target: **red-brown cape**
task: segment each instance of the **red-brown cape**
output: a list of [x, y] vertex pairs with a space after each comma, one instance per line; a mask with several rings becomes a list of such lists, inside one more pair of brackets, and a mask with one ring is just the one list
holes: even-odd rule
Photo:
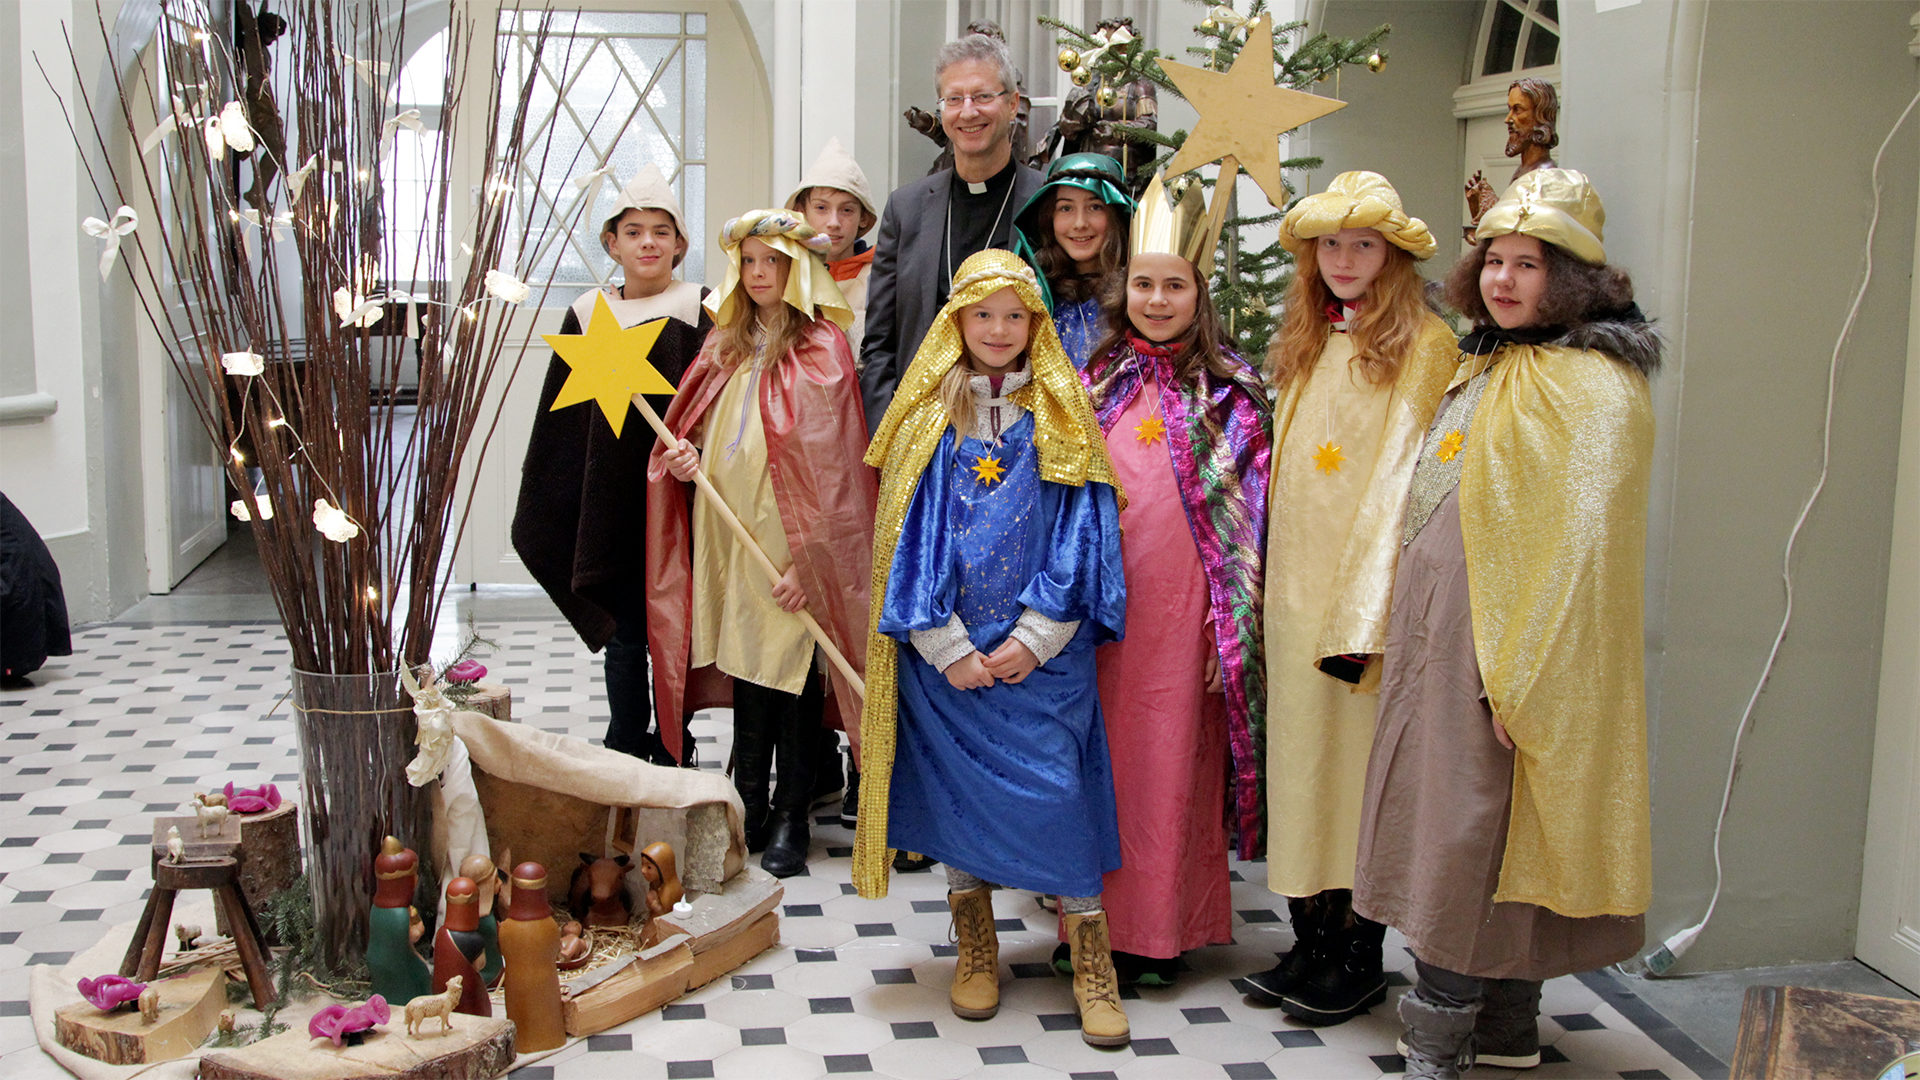
[[[870, 589], [872, 533], [877, 495], [877, 473], [863, 463], [866, 435], [858, 378], [844, 333], [828, 321], [817, 320], [791, 352], [760, 381], [760, 406], [775, 500], [811, 613], [863, 678]], [[731, 680], [712, 666], [690, 671], [692, 582], [691, 485], [676, 481], [664, 470], [664, 443], [656, 446], [649, 461], [646, 545], [649, 649], [652, 657], [656, 712], [663, 742], [676, 759], [683, 760], [684, 721], [701, 708], [731, 705]], [[717, 338], [711, 338], [689, 369], [664, 419], [669, 429], [683, 439], [696, 431], [732, 372], [713, 363]], [[847, 730], [857, 748], [861, 699], [836, 671], [829, 667], [833, 704], [826, 717], [830, 726]]]

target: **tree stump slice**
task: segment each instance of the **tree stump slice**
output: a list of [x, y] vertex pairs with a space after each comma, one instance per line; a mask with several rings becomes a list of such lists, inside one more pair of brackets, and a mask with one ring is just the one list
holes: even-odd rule
[[303, 1026], [241, 1048], [210, 1051], [200, 1059], [201, 1080], [377, 1080], [476, 1080], [504, 1075], [515, 1060], [514, 1024], [503, 1017], [487, 1018], [451, 1013], [452, 1030], [441, 1033], [439, 1020], [430, 1020], [418, 1036], [406, 1036], [402, 1005], [395, 1008], [392, 1021], [371, 1033], [361, 1045], [334, 1047], [330, 1040], [310, 1038]]
[[84, 1000], [57, 1009], [55, 1031], [58, 1042], [71, 1051], [114, 1065], [150, 1064], [185, 1057], [197, 1050], [214, 1028], [220, 1012], [226, 1007], [226, 975], [218, 968], [202, 968], [174, 978], [149, 983], [158, 991], [160, 1002], [159, 1019], [149, 1025], [137, 1010], [103, 1012]]
[[[239, 817], [240, 837], [240, 862], [239, 885], [250, 909], [258, 914], [268, 899], [291, 886], [302, 871], [298, 804], [289, 799], [273, 810]], [[216, 932], [232, 937], [223, 911], [216, 911]], [[263, 936], [269, 946], [283, 945], [268, 927], [262, 926]]]
[[497, 721], [504, 722], [513, 722], [511, 711], [512, 697], [510, 688], [506, 686], [482, 683], [477, 685], [476, 692], [459, 707], [486, 715]]

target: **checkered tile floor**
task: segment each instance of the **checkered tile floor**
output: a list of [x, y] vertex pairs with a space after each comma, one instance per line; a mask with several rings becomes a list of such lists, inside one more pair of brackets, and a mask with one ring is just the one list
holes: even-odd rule
[[[1282, 906], [1263, 888], [1261, 868], [1235, 863], [1236, 944], [1192, 954], [1178, 987], [1127, 993], [1134, 1042], [1120, 1051], [1093, 1050], [1079, 1040], [1068, 983], [1047, 968], [1054, 922], [1029, 893], [1001, 892], [994, 899], [1002, 940], [1003, 1008], [994, 1020], [973, 1023], [953, 1017], [944, 999], [953, 954], [940, 872], [897, 876], [890, 898], [860, 900], [849, 883], [851, 832], [823, 816], [807, 874], [787, 881], [781, 946], [660, 1013], [592, 1037], [516, 1074], [526, 1080], [604, 1077], [798, 1077], [842, 1073], [903, 1077], [1370, 1077], [1400, 1073], [1392, 999], [1370, 1015], [1331, 1029], [1304, 1028], [1245, 1000], [1233, 980], [1268, 965], [1291, 944]], [[136, 920], [146, 891], [150, 820], [218, 783], [295, 782], [295, 741], [283, 695], [288, 655], [277, 624], [98, 625], [75, 635], [76, 656], [52, 660], [29, 690], [0, 692], [0, 1075], [15, 1080], [65, 1074], [36, 1048], [27, 1015], [25, 965], [63, 963], [111, 926]], [[1605, 974], [1549, 982], [1541, 1021], [1547, 1061], [1530, 1076], [1649, 1078], [1724, 1074], [1724, 1066]], [[549, 730], [597, 740], [605, 721], [599, 665], [557, 618], [516, 601], [497, 622], [481, 614], [471, 627], [500, 646], [483, 660], [514, 692], [516, 718]], [[704, 767], [717, 768], [727, 755], [725, 712], [695, 720]], [[1412, 959], [1390, 933], [1388, 951], [1395, 997], [1406, 984]]]

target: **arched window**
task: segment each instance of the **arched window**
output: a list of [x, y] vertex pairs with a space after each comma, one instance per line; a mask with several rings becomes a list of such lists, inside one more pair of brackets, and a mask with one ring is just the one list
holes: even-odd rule
[[[513, 260], [531, 281], [545, 281], [550, 272], [556, 290], [591, 288], [608, 280], [613, 264], [598, 245], [598, 233], [624, 185], [644, 163], [656, 164], [676, 189], [689, 232], [689, 251], [678, 275], [693, 282], [705, 279], [707, 16], [700, 12], [656, 11], [608, 12], [556, 12], [545, 47], [537, 59], [539, 75], [523, 139], [530, 151], [520, 174], [511, 180], [521, 211], [529, 215], [531, 249]], [[541, 16], [529, 11], [501, 15], [500, 40], [503, 81], [518, 85], [535, 62], [531, 44]], [[604, 182], [583, 187], [573, 181], [605, 164], [612, 167]], [[571, 232], [555, 227], [578, 214], [579, 227]]]
[[1490, 0], [1483, 15], [1474, 70], [1475, 77], [1519, 76], [1537, 69], [1557, 66], [1560, 40], [1557, 0]]

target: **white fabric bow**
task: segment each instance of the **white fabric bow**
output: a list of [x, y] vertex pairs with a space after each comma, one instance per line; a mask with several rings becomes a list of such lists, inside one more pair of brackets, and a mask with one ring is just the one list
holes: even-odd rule
[[406, 337], [411, 340], [416, 340], [420, 337], [419, 324], [419, 308], [431, 302], [430, 296], [426, 294], [414, 294], [391, 289], [386, 295], [386, 302], [402, 305], [405, 311], [406, 323]]
[[383, 300], [378, 297], [370, 298], [353, 294], [348, 288], [342, 286], [333, 293], [334, 308], [343, 328], [351, 326], [370, 327], [379, 321], [383, 313]]
[[250, 351], [241, 351], [222, 354], [222, 367], [225, 374], [237, 376], [260, 376], [264, 370], [264, 356]]
[[[287, 180], [291, 204], [297, 203], [300, 199], [305, 187], [314, 173], [321, 163], [318, 155], [314, 154], [298, 169], [288, 175]], [[339, 161], [326, 162], [327, 172], [341, 172], [343, 167]]]
[[379, 157], [383, 161], [390, 153], [397, 128], [405, 127], [417, 135], [423, 133], [424, 127], [419, 108], [411, 108], [397, 114], [384, 123], [381, 135]]
[[103, 248], [98, 270], [103, 281], [107, 279], [116, 260], [122, 237], [134, 231], [139, 223], [138, 214], [128, 206], [122, 204], [109, 221], [90, 216], [82, 221], [83, 230], [90, 235], [103, 240]]
[[350, 65], [362, 80], [381, 98], [385, 97], [385, 78], [392, 65], [388, 62], [358, 59], [336, 48], [335, 53], [340, 60]]
[[599, 184], [607, 178], [614, 168], [613, 164], [610, 162], [598, 168], [573, 178], [572, 182], [575, 187], [584, 191], [587, 205], [591, 209]]
[[161, 143], [168, 134], [195, 126], [195, 121], [187, 110], [183, 100], [176, 96], [172, 98], [173, 112], [169, 115], [162, 118], [156, 126], [141, 142], [141, 157], [147, 156]]

